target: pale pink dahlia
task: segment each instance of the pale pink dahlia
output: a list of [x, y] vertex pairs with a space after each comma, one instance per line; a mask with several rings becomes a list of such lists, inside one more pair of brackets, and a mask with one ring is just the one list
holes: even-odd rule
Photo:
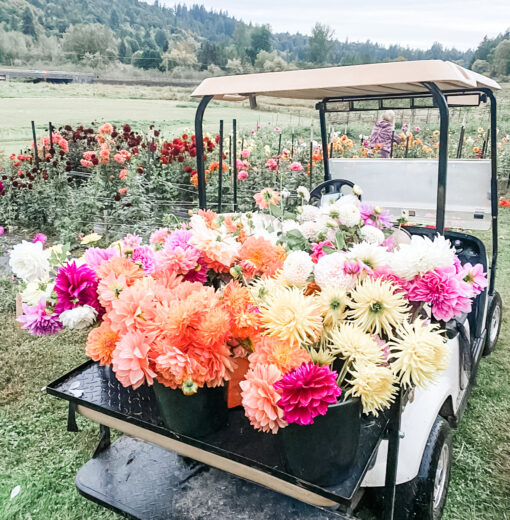
[[337, 385], [336, 380], [338, 375], [335, 371], [331, 371], [328, 366], [320, 366], [309, 362], [288, 373], [274, 385], [275, 389], [281, 392], [281, 398], [278, 402], [278, 406], [283, 409], [283, 418], [289, 423], [296, 423], [300, 425], [313, 424], [315, 416], [326, 414], [330, 404], [335, 404], [342, 391]]
[[476, 296], [482, 292], [488, 285], [487, 278], [483, 270], [483, 264], [477, 264], [473, 267], [470, 263], [466, 263], [460, 272], [460, 275], [464, 282], [468, 284], [472, 287], [473, 296]]
[[151, 346], [148, 340], [144, 334], [135, 330], [124, 335], [118, 343], [113, 353], [112, 366], [117, 378], [121, 383], [125, 387], [131, 386], [136, 389], [146, 382], [151, 385], [156, 374], [149, 368], [149, 358], [148, 354]]
[[135, 263], [141, 266], [144, 270], [146, 274], [151, 274], [156, 270], [157, 264], [156, 256], [153, 250], [148, 246], [143, 246], [139, 247], [136, 247], [133, 252], [132, 259]]
[[96, 271], [103, 261], [109, 260], [111, 258], [116, 256], [120, 256], [118, 249], [112, 248], [108, 248], [104, 249], [95, 247], [92, 247], [87, 249], [84, 255], [87, 266]]
[[281, 378], [282, 374], [278, 368], [274, 365], [258, 364], [248, 371], [245, 377], [245, 381], [240, 382], [242, 401], [246, 417], [250, 420], [250, 424], [256, 429], [265, 432], [277, 433], [278, 429], [287, 425], [283, 417], [283, 410], [276, 405], [281, 396], [273, 385]]

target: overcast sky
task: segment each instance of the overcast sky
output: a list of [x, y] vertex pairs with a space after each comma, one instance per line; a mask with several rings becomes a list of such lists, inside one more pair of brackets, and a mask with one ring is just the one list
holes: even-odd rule
[[159, 0], [169, 7], [178, 3], [189, 5], [202, 4], [209, 9], [224, 10], [239, 19], [256, 24], [270, 24], [273, 32], [298, 32], [309, 34], [315, 22], [327, 23], [335, 32], [335, 37], [340, 40], [361, 41], [369, 40], [385, 44], [398, 43], [405, 46], [427, 48], [437, 40], [446, 46], [461, 49], [475, 48], [485, 35], [494, 36], [510, 27], [510, 0], [426, 0], [422, 1], [394, 0], [366, 0], [362, 1], [348, 0], [279, 0]]

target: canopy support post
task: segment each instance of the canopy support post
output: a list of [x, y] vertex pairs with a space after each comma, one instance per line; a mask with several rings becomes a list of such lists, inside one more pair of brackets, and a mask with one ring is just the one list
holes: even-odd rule
[[328, 141], [326, 121], [325, 110], [325, 102], [323, 101], [316, 105], [316, 109], [319, 109], [320, 122], [321, 136], [323, 156], [324, 174], [324, 181], [327, 181], [331, 179], [329, 165]]
[[423, 85], [431, 92], [434, 103], [434, 105], [438, 107], [440, 116], [439, 156], [438, 173], [437, 199], [436, 218], [436, 229], [440, 234], [444, 234], [446, 199], [446, 188], [448, 157], [448, 139], [449, 117], [449, 111], [447, 101], [443, 93], [435, 83], [431, 82], [424, 82]]
[[484, 92], [490, 100], [490, 134], [491, 156], [491, 202], [492, 224], [492, 248], [491, 271], [488, 292], [489, 296], [494, 294], [498, 252], [498, 192], [497, 169], [497, 104], [496, 99], [493, 93], [490, 89], [480, 88], [480, 91]]
[[206, 209], [206, 189], [205, 176], [204, 157], [203, 134], [203, 116], [208, 103], [212, 100], [213, 96], [204, 96], [201, 100], [198, 106], [195, 117], [195, 128], [196, 150], [198, 185], [199, 205], [199, 209]]

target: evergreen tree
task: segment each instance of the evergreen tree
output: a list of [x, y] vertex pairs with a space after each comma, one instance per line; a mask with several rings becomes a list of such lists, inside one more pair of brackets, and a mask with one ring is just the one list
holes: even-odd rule
[[120, 23], [118, 14], [116, 9], [114, 9], [111, 11], [110, 20], [110, 26], [113, 30], [114, 29], [118, 28]]
[[27, 6], [23, 12], [21, 21], [22, 25], [22, 33], [31, 36], [35, 39], [37, 38], [36, 30], [35, 29], [34, 20], [32, 12], [28, 6]]
[[163, 30], [159, 29], [158, 29], [155, 34], [154, 36], [154, 40], [158, 46], [161, 50], [161, 51], [165, 52], [168, 50], [169, 44], [168, 39], [166, 34]]
[[265, 25], [263, 26], [257, 27], [252, 31], [250, 39], [251, 43], [250, 48], [245, 52], [250, 58], [253, 64], [255, 61], [257, 54], [261, 51], [271, 52], [272, 48], [272, 35], [269, 26]]
[[118, 50], [118, 59], [123, 63], [127, 63], [127, 59], [128, 51], [126, 44], [124, 40], [121, 40]]
[[156, 69], [160, 67], [162, 60], [161, 54], [158, 50], [150, 48], [144, 48], [140, 54], [136, 53], [136, 56], [133, 56], [133, 65], [146, 70], [151, 69]]
[[329, 56], [332, 49], [332, 43], [333, 31], [327, 25], [316, 23], [312, 31], [312, 33], [308, 41], [308, 60], [315, 64], [322, 65], [328, 62]]

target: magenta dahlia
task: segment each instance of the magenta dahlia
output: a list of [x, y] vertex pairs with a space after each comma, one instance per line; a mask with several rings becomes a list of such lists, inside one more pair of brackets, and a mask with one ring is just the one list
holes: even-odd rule
[[326, 414], [330, 404], [336, 403], [341, 391], [336, 382], [338, 374], [325, 366], [320, 366], [309, 362], [288, 373], [280, 380], [273, 387], [281, 393], [281, 398], [277, 404], [284, 411], [283, 419], [289, 423], [296, 423], [300, 425], [312, 425], [316, 416]]
[[57, 295], [57, 303], [55, 307], [55, 312], [59, 315], [64, 311], [80, 306], [88, 305], [94, 308], [101, 317], [104, 311], [98, 300], [97, 293], [97, 288], [98, 282], [96, 278], [95, 272], [86, 265], [77, 266], [75, 262], [73, 261], [60, 268], [56, 276], [54, 290]]
[[134, 249], [132, 257], [132, 260], [143, 268], [146, 274], [151, 274], [156, 270], [157, 264], [156, 256], [153, 250], [148, 246], [141, 246]]

